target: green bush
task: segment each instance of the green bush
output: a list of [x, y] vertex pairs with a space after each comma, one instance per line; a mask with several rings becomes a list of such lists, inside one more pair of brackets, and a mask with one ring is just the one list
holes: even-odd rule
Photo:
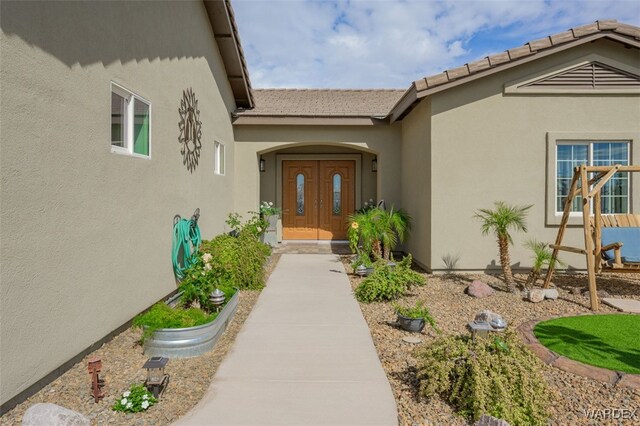
[[157, 330], [163, 328], [178, 328], [191, 327], [208, 323], [212, 321], [217, 317], [217, 313], [208, 314], [200, 309], [196, 308], [190, 308], [186, 309], [180, 308], [172, 308], [163, 302], [158, 302], [148, 311], [135, 317], [133, 321], [133, 326], [145, 329], [142, 338], [142, 342], [151, 336]]
[[263, 289], [265, 279], [264, 266], [271, 252], [270, 247], [259, 241], [252, 227], [240, 229], [237, 236], [220, 235], [210, 241], [202, 241], [201, 251], [212, 256], [211, 262], [212, 272], [222, 285], [244, 289]]
[[549, 416], [548, 409], [552, 401], [540, 369], [541, 361], [525, 347], [514, 333], [506, 332], [501, 338], [487, 339], [478, 338], [475, 342], [468, 336], [454, 336], [442, 337], [418, 354], [420, 387], [421, 394], [428, 398], [438, 394], [452, 405], [458, 413], [474, 421], [479, 419], [485, 413], [505, 420], [512, 425], [545, 425]]
[[401, 261], [397, 263], [395, 267], [391, 267], [386, 261], [380, 260], [374, 264], [374, 272], [363, 280], [361, 284], [355, 289], [355, 296], [360, 302], [367, 303], [382, 301], [394, 300], [405, 295], [407, 290], [413, 285], [424, 285], [426, 281], [425, 277], [421, 274], [415, 271], [411, 270], [412, 258], [410, 254]]

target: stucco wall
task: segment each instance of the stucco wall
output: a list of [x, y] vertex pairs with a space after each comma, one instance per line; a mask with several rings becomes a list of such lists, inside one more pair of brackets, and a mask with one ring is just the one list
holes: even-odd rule
[[[482, 270], [499, 262], [494, 236], [481, 236], [479, 222], [473, 218], [475, 209], [493, 207], [493, 201], [500, 200], [517, 205], [534, 204], [527, 218], [529, 234], [514, 233], [512, 261], [517, 266], [530, 267], [530, 252], [521, 246], [527, 238], [534, 237], [540, 241], [554, 242], [558, 226], [547, 225], [545, 216], [546, 190], [553, 190], [554, 181], [547, 182], [547, 132], [579, 132], [597, 137], [598, 133], [636, 133], [640, 131], [640, 98], [636, 95], [585, 95], [503, 94], [504, 83], [545, 72], [593, 53], [634, 67], [636, 74], [640, 74], [638, 51], [610, 41], [589, 43], [431, 96], [431, 207], [432, 215], [430, 268], [437, 269], [445, 268], [441, 259], [447, 253], [460, 255], [459, 268]], [[635, 174], [631, 190], [634, 213], [640, 212], [640, 177]], [[581, 229], [570, 229], [565, 237], [565, 244], [579, 247], [584, 244]], [[561, 257], [573, 267], [584, 268], [584, 256], [563, 253]], [[640, 147], [637, 140], [632, 148], [633, 163], [640, 164]]]
[[[3, 403], [176, 288], [171, 265], [172, 220], [175, 214], [189, 217], [197, 206], [201, 209], [200, 227], [205, 238], [222, 232], [226, 213], [233, 209], [233, 133], [229, 119], [234, 101], [202, 2], [1, 2], [1, 37], [1, 206], [0, 399]], [[116, 82], [152, 102], [152, 159], [142, 159], [110, 152], [110, 81]], [[198, 168], [191, 174], [183, 164], [178, 141], [178, 110], [183, 90], [192, 87], [198, 99], [202, 123], [202, 150]], [[214, 139], [226, 144], [227, 176], [213, 175]]]
[[402, 121], [402, 170], [401, 175], [402, 205], [412, 217], [413, 223], [410, 237], [405, 244], [405, 250], [413, 255], [414, 260], [423, 266], [429, 265], [432, 251], [431, 242], [431, 178], [431, 121], [430, 100], [426, 99], [415, 108]]
[[[236, 186], [235, 209], [240, 212], [255, 210], [260, 202], [261, 190], [264, 198], [275, 191], [276, 183], [275, 169], [276, 165], [274, 152], [285, 148], [287, 153], [343, 153], [347, 151], [340, 147], [358, 150], [363, 153], [362, 168], [363, 185], [361, 198], [365, 202], [368, 198], [383, 199], [389, 204], [401, 205], [400, 182], [401, 165], [400, 160], [400, 135], [401, 125], [390, 125], [369, 126], [282, 126], [240, 125], [234, 126], [236, 145], [235, 167], [236, 171]], [[267, 172], [261, 174], [257, 166], [261, 153], [266, 161]], [[375, 154], [378, 161], [378, 173], [370, 173], [371, 160]], [[372, 179], [376, 179], [377, 194], [367, 195], [372, 193], [374, 189]]]

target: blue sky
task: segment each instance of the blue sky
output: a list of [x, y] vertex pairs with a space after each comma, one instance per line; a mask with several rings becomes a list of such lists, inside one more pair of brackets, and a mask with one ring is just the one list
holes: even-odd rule
[[640, 26], [640, 1], [510, 0], [439, 1], [395, 0], [310, 1], [298, 0], [232, 0], [253, 86], [259, 88], [407, 88], [412, 81], [525, 43], [529, 41], [601, 19], [609, 19]]

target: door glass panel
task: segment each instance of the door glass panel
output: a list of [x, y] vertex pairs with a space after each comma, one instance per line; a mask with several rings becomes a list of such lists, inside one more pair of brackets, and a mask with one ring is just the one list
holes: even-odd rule
[[296, 177], [296, 216], [303, 216], [305, 211], [304, 198], [304, 194], [305, 178], [303, 174], [298, 174]]
[[332, 211], [333, 215], [341, 215], [342, 211], [341, 194], [341, 175], [335, 174], [333, 177], [333, 196]]

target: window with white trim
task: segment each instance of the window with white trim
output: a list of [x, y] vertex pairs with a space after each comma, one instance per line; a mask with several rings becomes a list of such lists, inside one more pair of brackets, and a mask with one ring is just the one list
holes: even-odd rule
[[[555, 208], [556, 215], [562, 213], [564, 208], [564, 202], [569, 192], [574, 168], [583, 164], [594, 166], [605, 166], [618, 164], [625, 165], [630, 165], [630, 141], [578, 140], [559, 140], [556, 144], [556, 177]], [[601, 209], [603, 214], [628, 213], [630, 204], [629, 195], [629, 173], [616, 173], [610, 181], [605, 184], [601, 191]], [[582, 197], [578, 196], [573, 201], [571, 212], [577, 212], [582, 211]]]
[[225, 175], [225, 146], [221, 143], [215, 140], [214, 145], [214, 173], [220, 175]]
[[150, 158], [151, 148], [151, 106], [150, 102], [135, 94], [119, 85], [111, 82], [111, 152], [126, 154]]

